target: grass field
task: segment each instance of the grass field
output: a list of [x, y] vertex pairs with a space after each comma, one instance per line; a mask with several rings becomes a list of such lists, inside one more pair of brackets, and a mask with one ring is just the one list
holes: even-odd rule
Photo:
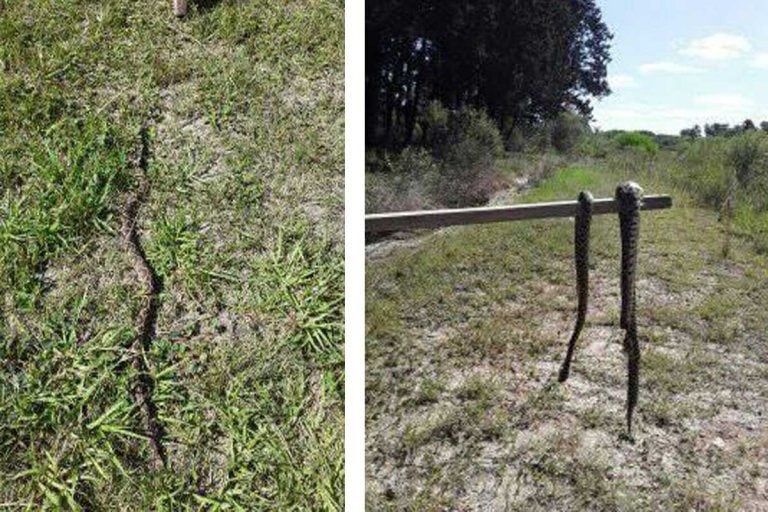
[[619, 328], [619, 219], [603, 215], [593, 220], [590, 307], [567, 384], [557, 384], [557, 374], [575, 318], [576, 297], [572, 253], [573, 222], [567, 219], [447, 228], [367, 261], [366, 348], [367, 498], [369, 510], [686, 510], [763, 510], [768, 498], [768, 338], [768, 257], [757, 253], [751, 240], [736, 238], [729, 259], [722, 259], [723, 232], [715, 211], [697, 208], [686, 194], [652, 172], [612, 171], [598, 160], [564, 168], [516, 200], [525, 202], [575, 198], [581, 189], [590, 189], [596, 197], [612, 197], [615, 184], [630, 177], [642, 183], [646, 193], [670, 193], [675, 197], [674, 209], [642, 214], [638, 279], [638, 325], [642, 349], [640, 396], [633, 443], [623, 438], [627, 362], [621, 348], [623, 333]]
[[[0, 309], [0, 508], [14, 510], [220, 510], [338, 510], [343, 508], [343, 2], [335, 0], [191, 2], [190, 14], [181, 21], [171, 15], [171, 2], [22, 0], [0, 4]], [[136, 376], [124, 369], [141, 299], [137, 276], [119, 240], [120, 212], [128, 193], [136, 188], [135, 170], [141, 125], [150, 126], [148, 169], [149, 193], [139, 212], [139, 231], [147, 257], [162, 281], [156, 332], [150, 350], [142, 354], [150, 369], [158, 415], [166, 431], [167, 469], [149, 472], [146, 437], [129, 387]]]

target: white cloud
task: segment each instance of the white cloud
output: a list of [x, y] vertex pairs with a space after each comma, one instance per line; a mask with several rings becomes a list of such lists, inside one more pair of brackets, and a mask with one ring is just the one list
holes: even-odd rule
[[595, 124], [601, 129], [650, 130], [656, 133], [677, 134], [682, 129], [698, 124], [703, 127], [706, 123], [721, 122], [733, 125], [742, 123], [747, 117], [756, 120], [768, 119], [768, 109], [742, 96], [734, 94], [713, 94], [699, 96], [693, 99], [692, 103], [687, 106], [681, 107], [660, 103], [618, 103], [609, 98], [594, 105]]
[[750, 65], [755, 68], [762, 69], [768, 69], [768, 52], [764, 52], [762, 53], [758, 53], [754, 55], [750, 62]]
[[611, 89], [616, 90], [635, 87], [637, 86], [637, 82], [635, 80], [631, 75], [623, 74], [616, 74], [608, 77], [608, 81]]
[[702, 95], [695, 98], [695, 103], [702, 105], [730, 111], [740, 111], [754, 104], [751, 100], [740, 94], [708, 94], [706, 95]]
[[691, 66], [684, 65], [669, 61], [664, 61], [660, 62], [656, 62], [644, 64], [639, 67], [640, 71], [645, 74], [656, 73], [679, 74], [694, 74], [703, 72], [703, 69]]
[[684, 55], [707, 60], [725, 60], [739, 57], [743, 54], [750, 51], [752, 47], [748, 40], [742, 36], [724, 33], [717, 33], [710, 36], [690, 41], [687, 46], [681, 49], [680, 53]]

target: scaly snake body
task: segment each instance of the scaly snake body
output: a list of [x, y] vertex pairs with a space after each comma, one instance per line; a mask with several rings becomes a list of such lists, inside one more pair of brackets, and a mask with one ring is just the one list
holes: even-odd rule
[[576, 343], [585, 323], [588, 304], [589, 280], [589, 241], [592, 212], [593, 196], [588, 192], [584, 191], [579, 194], [579, 210], [575, 218], [574, 239], [574, 255], [577, 279], [577, 291], [578, 299], [577, 318], [573, 333], [569, 341], [566, 357], [559, 374], [559, 383], [567, 380]]
[[149, 151], [149, 138], [148, 127], [144, 126], [141, 131], [141, 139], [142, 147], [136, 177], [138, 184], [137, 190], [129, 196], [122, 214], [121, 236], [124, 247], [133, 261], [133, 265], [143, 289], [141, 295], [142, 302], [136, 322], [134, 338], [130, 347], [131, 357], [130, 364], [137, 377], [131, 389], [134, 400], [141, 413], [148, 439], [150, 450], [150, 468], [159, 469], [165, 466], [166, 456], [163, 444], [164, 430], [158, 416], [157, 409], [152, 398], [153, 382], [145, 361], [145, 354], [149, 351], [155, 328], [158, 306], [158, 297], [161, 287], [159, 278], [148, 261], [141, 244], [136, 225], [140, 206], [146, 197], [149, 186], [147, 171]]
[[638, 399], [640, 354], [636, 322], [635, 285], [640, 218], [639, 214], [642, 198], [642, 190], [636, 183], [628, 182], [618, 186], [616, 190], [616, 199], [618, 203], [621, 238], [621, 312], [620, 325], [626, 332], [624, 343], [624, 348], [628, 356], [628, 380], [626, 417], [628, 434], [631, 435], [633, 412]]
[[[620, 327], [625, 330], [624, 349], [628, 355], [628, 380], [626, 416], [627, 432], [631, 437], [633, 412], [638, 400], [640, 354], [636, 323], [635, 285], [637, 264], [637, 257], [642, 190], [636, 183], [626, 182], [617, 187], [615, 197], [618, 204], [621, 239], [621, 306]], [[575, 219], [574, 243], [575, 249], [574, 255], [576, 269], [578, 302], [577, 318], [573, 333], [569, 341], [567, 353], [559, 374], [559, 382], [567, 380], [576, 343], [585, 323], [588, 301], [589, 283], [589, 241], [593, 199], [589, 192], [582, 192], [579, 196], [579, 209]]]

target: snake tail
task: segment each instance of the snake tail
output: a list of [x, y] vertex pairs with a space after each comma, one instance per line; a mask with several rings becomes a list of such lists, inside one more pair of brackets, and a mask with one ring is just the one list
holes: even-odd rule
[[576, 323], [571, 337], [569, 341], [566, 356], [559, 373], [559, 382], [565, 382], [568, 377], [576, 343], [585, 323], [588, 304], [589, 278], [589, 241], [593, 204], [593, 195], [587, 191], [582, 191], [578, 197], [579, 209], [575, 217], [574, 240], [574, 257], [577, 281], [577, 290], [578, 302]]

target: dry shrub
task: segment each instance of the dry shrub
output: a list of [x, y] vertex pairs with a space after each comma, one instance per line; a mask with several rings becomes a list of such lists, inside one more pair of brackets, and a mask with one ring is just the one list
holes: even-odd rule
[[507, 183], [495, 168], [496, 159], [502, 154], [503, 148], [500, 134], [495, 124], [483, 111], [470, 108], [466, 108], [453, 112], [447, 110], [438, 103], [432, 103], [419, 123], [423, 127], [422, 140], [424, 145], [408, 147], [398, 153], [386, 152], [380, 154], [368, 153], [366, 184], [366, 211], [374, 212], [471, 206], [486, 203], [495, 192], [506, 187]]

